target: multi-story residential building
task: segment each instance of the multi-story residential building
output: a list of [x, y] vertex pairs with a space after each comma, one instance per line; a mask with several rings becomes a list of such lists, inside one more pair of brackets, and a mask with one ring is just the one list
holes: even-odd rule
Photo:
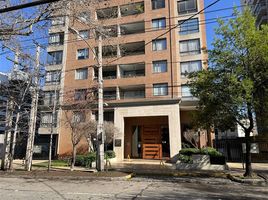
[[[110, 29], [110, 39], [103, 39], [103, 76], [105, 109], [104, 114], [104, 120], [113, 121], [115, 125], [121, 132], [115, 136], [113, 145], [118, 161], [127, 158], [151, 158], [174, 157], [182, 147], [183, 132], [191, 127], [191, 113], [197, 104], [197, 99], [193, 98], [187, 85], [187, 73], [200, 70], [207, 65], [205, 22], [204, 13], [195, 14], [204, 8], [204, 0], [186, 0], [182, 1], [160, 0], [110, 0], [102, 3], [90, 13], [90, 17], [99, 21]], [[56, 85], [62, 94], [69, 91], [74, 91], [77, 100], [81, 100], [81, 94], [96, 85], [97, 70], [91, 66], [96, 66], [96, 57], [91, 49], [97, 50], [97, 43], [93, 36], [93, 31], [78, 21], [73, 24], [71, 28], [79, 31], [79, 36], [70, 30], [68, 19], [53, 20], [50, 32], [50, 45], [48, 52], [50, 59], [48, 60], [46, 85], [43, 90], [51, 97]], [[54, 132], [57, 137], [58, 147], [57, 154], [62, 155], [70, 153], [71, 149], [70, 131], [58, 119], [58, 125]], [[51, 111], [46, 111], [41, 118], [40, 134], [49, 134], [49, 129], [46, 125], [51, 123]], [[63, 118], [62, 111], [58, 111], [58, 118]], [[201, 139], [200, 146], [206, 145], [206, 141]], [[64, 103], [64, 96], [60, 95], [60, 101]], [[57, 78], [61, 71], [62, 79]], [[92, 116], [98, 111], [92, 110]], [[47, 104], [52, 102], [48, 100]]]
[[[6, 97], [2, 96], [1, 95], [0, 93], [0, 159], [2, 156], [2, 152], [4, 141], [5, 126], [6, 110]], [[6, 84], [8, 80], [8, 78], [7, 74], [3, 73], [0, 72], [0, 87], [2, 84]]]
[[268, 0], [241, 0], [241, 5], [248, 5], [252, 11], [253, 13], [256, 17], [256, 24], [259, 28], [260, 25], [268, 22]]

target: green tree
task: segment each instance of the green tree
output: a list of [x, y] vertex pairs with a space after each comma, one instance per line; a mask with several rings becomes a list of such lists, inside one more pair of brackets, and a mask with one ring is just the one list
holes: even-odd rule
[[193, 96], [199, 98], [199, 103], [196, 115], [197, 122], [205, 128], [213, 126], [221, 129], [226, 130], [238, 124], [240, 125], [245, 133], [246, 153], [246, 170], [244, 176], [251, 177], [253, 174], [251, 165], [250, 142], [250, 134], [253, 130], [256, 113], [262, 113], [261, 111], [267, 109], [267, 103], [263, 100], [267, 98], [268, 86], [268, 25], [262, 26], [260, 29], [255, 26], [255, 19], [251, 14], [248, 9], [241, 13], [235, 10], [235, 18], [225, 23], [219, 19], [219, 26], [216, 30], [216, 36], [213, 43], [213, 49], [209, 51], [209, 65], [208, 69], [188, 75], [190, 79], [189, 83]]

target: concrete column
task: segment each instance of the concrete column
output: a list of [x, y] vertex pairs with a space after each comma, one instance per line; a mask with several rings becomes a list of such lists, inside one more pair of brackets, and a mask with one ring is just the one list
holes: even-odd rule
[[[114, 125], [119, 129], [119, 133], [114, 136], [114, 153], [115, 151], [117, 161], [122, 161], [124, 158], [124, 119], [123, 115], [119, 112], [118, 113], [117, 108], [115, 108], [114, 115]], [[120, 140], [121, 142], [121, 146], [116, 146], [115, 142], [116, 140]]]
[[116, 88], [116, 99], [119, 100], [120, 100], [120, 90], [118, 86]]
[[170, 149], [170, 158], [174, 157], [177, 153], [178, 154], [181, 149], [181, 134], [180, 117], [180, 112], [179, 105], [173, 106], [177, 109], [172, 110], [174, 111], [168, 115], [169, 125], [169, 131]]
[[120, 67], [121, 66], [117, 65], [117, 78], [120, 79], [121, 78]]

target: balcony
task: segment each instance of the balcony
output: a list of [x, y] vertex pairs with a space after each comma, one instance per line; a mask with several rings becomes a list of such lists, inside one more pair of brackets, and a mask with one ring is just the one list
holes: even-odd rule
[[144, 33], [145, 31], [145, 22], [143, 21], [139, 22], [125, 24], [121, 24], [120, 26], [120, 29], [121, 35], [126, 35], [135, 34]]
[[123, 56], [141, 55], [145, 54], [145, 43], [143, 40], [142, 42], [138, 42], [122, 44], [119, 45], [120, 51], [120, 55]]
[[116, 88], [104, 88], [103, 92], [103, 96], [104, 100], [116, 100], [116, 95], [117, 97], [116, 93], [117, 95], [116, 90]]
[[145, 76], [145, 63], [133, 63], [135, 64], [131, 64], [119, 65], [120, 71], [120, 77], [125, 78], [129, 78]]
[[106, 8], [97, 10], [96, 12], [97, 14], [97, 19], [99, 20], [103, 20], [113, 18], [117, 18], [118, 16], [118, 7], [115, 6], [115, 7]]
[[[117, 46], [113, 45], [109, 45], [107, 46], [103, 46], [102, 49], [102, 57], [104, 58], [108, 58], [117, 57]], [[96, 51], [96, 55], [98, 55], [98, 49], [96, 46], [95, 51]]]
[[116, 79], [117, 77], [117, 67], [115, 66], [106, 66], [104, 67], [103, 68], [103, 79], [107, 80], [108, 79]]
[[130, 86], [120, 87], [120, 99], [136, 99], [145, 98], [145, 85], [136, 85], [134, 86]]
[[121, 16], [123, 17], [131, 15], [136, 15], [144, 13], [144, 2], [139, 2], [137, 3], [133, 3], [125, 5], [120, 6], [120, 8]]

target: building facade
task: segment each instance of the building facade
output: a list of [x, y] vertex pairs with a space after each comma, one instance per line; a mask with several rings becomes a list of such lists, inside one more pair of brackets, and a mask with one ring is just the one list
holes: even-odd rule
[[253, 13], [256, 17], [256, 24], [258, 27], [262, 25], [263, 24], [267, 24], [268, 20], [268, 0], [241, 0], [241, 5], [248, 5], [252, 11]]
[[[113, 146], [118, 160], [126, 158], [146, 158], [153, 159], [171, 158], [177, 154], [182, 147], [183, 139], [183, 132], [191, 128], [191, 113], [197, 104], [197, 100], [193, 98], [187, 85], [187, 73], [200, 70], [207, 67], [205, 20], [204, 14], [197, 14], [197, 12], [204, 8], [204, 0], [173, 1], [169, 0], [113, 0], [105, 1], [92, 10], [88, 15], [100, 22], [109, 30], [109, 38], [104, 38], [102, 48], [103, 61], [104, 107], [104, 120], [112, 121], [121, 132], [115, 135]], [[50, 45], [48, 49], [49, 58], [48, 60], [46, 82], [44, 89], [47, 94], [49, 104], [56, 88], [63, 94], [69, 91], [73, 91], [75, 101], [83, 100], [87, 89], [97, 87], [96, 53], [98, 49], [97, 42], [94, 37], [93, 31], [78, 20], [71, 27], [80, 33], [70, 32], [70, 19], [58, 18], [53, 21], [50, 31]], [[59, 119], [55, 125], [55, 134], [57, 138], [57, 154], [62, 155], [68, 154], [71, 150], [70, 132]], [[48, 134], [49, 128], [45, 125], [51, 123], [51, 111], [46, 111], [41, 118], [40, 134]], [[207, 145], [207, 137], [205, 134], [200, 142], [201, 147]], [[58, 119], [64, 118], [63, 112], [58, 110]], [[60, 102], [64, 102], [64, 95], [59, 95]], [[98, 111], [93, 109], [90, 118], [94, 118], [94, 114]], [[86, 19], [85, 14], [82, 20]]]

